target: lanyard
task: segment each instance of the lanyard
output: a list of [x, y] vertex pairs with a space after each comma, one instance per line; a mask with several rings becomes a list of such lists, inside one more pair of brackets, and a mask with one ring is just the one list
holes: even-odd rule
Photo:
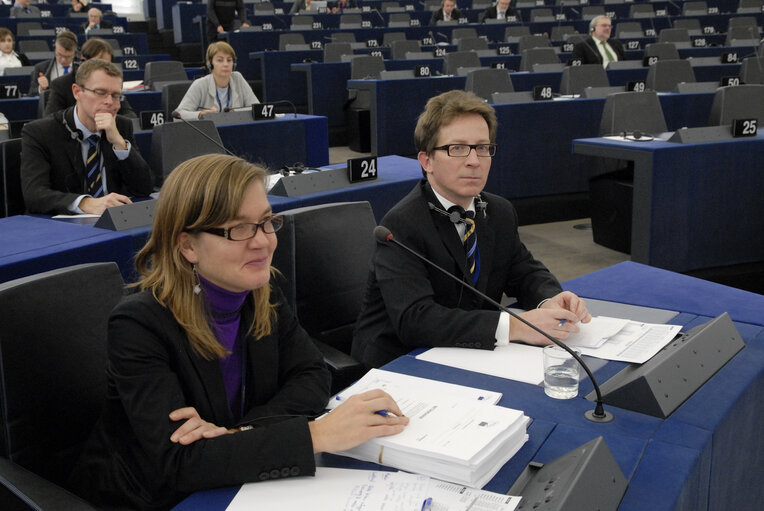
[[[231, 99], [231, 94], [230, 83], [229, 83], [227, 96], [226, 101], [226, 107], [227, 109], [230, 105]], [[221, 100], [219, 96], [217, 88], [216, 89], [216, 97], [220, 108], [219, 109], [220, 112], [223, 112], [224, 110]]]

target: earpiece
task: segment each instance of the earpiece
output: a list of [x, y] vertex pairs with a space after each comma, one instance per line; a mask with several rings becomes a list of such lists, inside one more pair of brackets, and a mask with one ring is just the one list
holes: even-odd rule
[[464, 209], [459, 206], [453, 206], [447, 211], [437, 207], [432, 203], [428, 201], [428, 206], [431, 210], [436, 212], [442, 215], [447, 217], [453, 224], [457, 224], [464, 223], [463, 217], [464, 215]]
[[78, 129], [72, 129], [67, 122], [62, 110], [61, 122], [69, 133], [72, 139], [81, 142], [83, 141], [83, 136], [82, 132]]

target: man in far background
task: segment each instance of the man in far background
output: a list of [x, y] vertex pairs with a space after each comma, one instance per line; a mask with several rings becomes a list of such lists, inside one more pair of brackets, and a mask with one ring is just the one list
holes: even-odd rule
[[55, 57], [48, 61], [44, 61], [36, 64], [32, 73], [29, 91], [29, 96], [37, 96], [42, 91], [48, 89], [52, 80], [70, 73], [74, 72], [73, 65], [78, 45], [77, 36], [73, 33], [69, 31], [63, 31], [55, 38]]
[[82, 24], [82, 31], [87, 34], [91, 29], [98, 29], [103, 28], [107, 29], [113, 27], [113, 24], [109, 21], [103, 19], [103, 15], [101, 10], [97, 8], [93, 7], [87, 11], [88, 17], [88, 21]]
[[610, 18], [606, 16], [597, 16], [590, 21], [590, 36], [583, 41], [575, 45], [571, 57], [571, 61], [578, 60], [583, 64], [600, 64], [606, 68], [610, 62], [625, 60], [625, 55], [623, 46], [621, 42], [615, 39], [611, 39], [612, 24]]
[[236, 29], [235, 22], [237, 19], [241, 22], [241, 26], [247, 27], [249, 25], [243, 0], [208, 0], [207, 5], [207, 33], [208, 45], [218, 39], [218, 34]]
[[482, 20], [489, 19], [494, 19], [505, 20], [511, 16], [516, 16], [515, 10], [510, 7], [510, 0], [498, 0], [494, 5], [486, 9], [482, 16]]
[[30, 0], [17, 0], [11, 8], [10, 11], [10, 17], [39, 17], [41, 16], [39, 7], [33, 6], [30, 5]]
[[433, 12], [429, 25], [436, 25], [438, 21], [458, 21], [461, 16], [460, 11], [456, 8], [456, 4], [455, 0], [443, 0], [441, 8]]
[[[75, 83], [76, 75], [76, 70], [64, 76], [57, 78], [50, 83], [50, 91], [45, 106], [45, 114], [50, 115], [58, 111], [74, 106], [76, 102], [73, 93], [72, 87]], [[113, 50], [110, 44], [103, 39], [94, 37], [88, 39], [83, 46], [81, 52], [81, 58], [83, 62], [92, 58], [100, 59], [109, 62], [113, 62]], [[120, 104], [120, 108], [116, 114], [132, 118], [138, 117], [126, 99], [123, 98]]]

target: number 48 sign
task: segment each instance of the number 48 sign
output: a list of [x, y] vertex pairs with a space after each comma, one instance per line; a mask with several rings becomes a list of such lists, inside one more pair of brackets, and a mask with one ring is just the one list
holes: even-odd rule
[[377, 179], [378, 175], [377, 170], [377, 158], [373, 156], [371, 157], [365, 157], [349, 159], [347, 161], [348, 176], [350, 183], [360, 182]]

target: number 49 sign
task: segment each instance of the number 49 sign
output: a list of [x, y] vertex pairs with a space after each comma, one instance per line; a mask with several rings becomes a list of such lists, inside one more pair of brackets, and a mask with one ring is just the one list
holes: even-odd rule
[[374, 155], [370, 157], [365, 157], [350, 159], [347, 160], [348, 175], [350, 183], [362, 182], [377, 179], [378, 175], [377, 168], [377, 159]]

